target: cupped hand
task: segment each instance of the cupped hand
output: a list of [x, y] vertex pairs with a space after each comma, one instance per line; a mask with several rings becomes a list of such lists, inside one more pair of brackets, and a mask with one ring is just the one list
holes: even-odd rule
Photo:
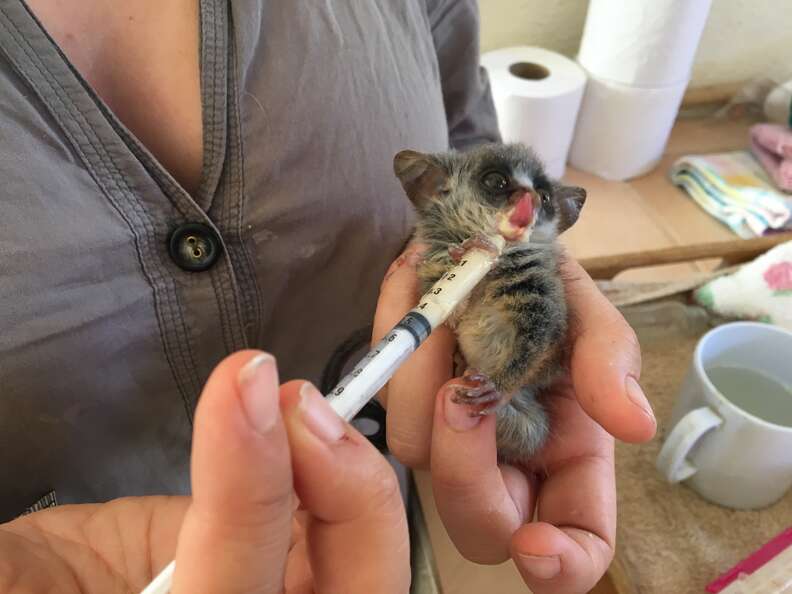
[[[540, 453], [518, 465], [497, 464], [494, 417], [471, 417], [466, 407], [452, 402], [447, 384], [453, 375], [455, 342], [452, 333], [440, 327], [397, 373], [381, 396], [387, 408], [388, 446], [398, 459], [412, 467], [430, 467], [437, 509], [452, 540], [462, 555], [473, 561], [490, 564], [512, 559], [534, 594], [588, 592], [602, 576], [613, 558], [616, 521], [616, 505], [613, 437], [633, 443], [651, 439], [657, 427], [652, 411], [639, 385], [641, 361], [640, 349], [634, 332], [579, 265], [567, 258], [561, 266], [572, 323], [570, 373], [544, 400], [550, 408], [551, 437]], [[374, 340], [378, 340], [413, 306], [419, 295], [415, 267], [419, 260], [420, 246], [411, 246], [390, 268], [382, 285], [374, 328]]]
[[106, 504], [65, 506], [38, 512], [0, 526], [0, 594], [36, 594], [55, 591], [67, 594], [127, 594], [141, 591], [175, 555], [176, 565], [172, 594], [257, 593], [389, 592], [403, 594], [409, 587], [409, 547], [405, 517], [396, 477], [385, 459], [354, 428], [342, 421], [309, 383], [291, 382], [279, 389], [275, 361], [269, 355], [249, 351], [232, 354], [215, 369], [202, 394], [195, 421], [192, 458], [193, 497], [144, 497], [119, 499]]

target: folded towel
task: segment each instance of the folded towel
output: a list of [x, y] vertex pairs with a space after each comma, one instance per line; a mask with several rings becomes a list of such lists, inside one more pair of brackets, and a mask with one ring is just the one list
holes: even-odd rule
[[716, 154], [683, 156], [675, 162], [671, 169], [670, 176], [673, 183], [684, 188], [699, 206], [726, 225], [742, 238], [760, 236], [769, 230], [792, 228], [792, 198], [782, 193], [775, 188], [760, 165], [747, 150]]
[[742, 267], [734, 273], [711, 281], [694, 292], [694, 300], [709, 310], [723, 316], [764, 321], [792, 330], [792, 240], [775, 247]]
[[750, 128], [751, 148], [753, 153], [779, 188], [787, 192], [792, 192], [792, 128], [775, 124], [756, 124]]

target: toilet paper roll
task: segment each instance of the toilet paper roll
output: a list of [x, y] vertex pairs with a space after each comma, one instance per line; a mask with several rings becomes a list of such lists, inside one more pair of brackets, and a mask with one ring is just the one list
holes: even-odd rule
[[591, 0], [589, 6], [577, 60], [591, 76], [624, 84], [647, 87], [665, 87], [683, 83], [689, 79], [694, 57], [709, 11], [711, 0]]
[[506, 142], [521, 142], [531, 147], [544, 163], [548, 174], [559, 179], [563, 174], [579, 108], [586, 82], [585, 72], [570, 59], [545, 49], [533, 47], [512, 47], [486, 53], [481, 56], [481, 64], [488, 70], [502, 138]]
[[638, 88], [589, 77], [582, 103], [568, 161], [574, 166], [609, 180], [623, 180], [643, 174], [653, 168], [661, 158], [686, 87], [686, 83], [664, 88]]

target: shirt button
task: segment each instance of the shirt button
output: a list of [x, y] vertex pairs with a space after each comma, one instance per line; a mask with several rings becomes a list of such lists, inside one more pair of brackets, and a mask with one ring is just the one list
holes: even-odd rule
[[181, 268], [188, 271], [204, 271], [210, 268], [217, 260], [221, 251], [221, 245], [217, 236], [213, 230], [205, 225], [197, 223], [187, 223], [176, 228], [171, 234], [169, 241], [169, 253], [174, 262]]

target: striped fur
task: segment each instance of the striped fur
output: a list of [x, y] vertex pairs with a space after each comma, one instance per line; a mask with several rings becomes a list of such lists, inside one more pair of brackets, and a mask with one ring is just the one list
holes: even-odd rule
[[[505, 399], [497, 409], [497, 446], [502, 460], [524, 459], [541, 447], [549, 432], [549, 422], [543, 406], [536, 398], [538, 392], [553, 382], [561, 371], [563, 350], [567, 328], [567, 313], [562, 284], [558, 271], [558, 251], [552, 243], [537, 247], [515, 247], [504, 253], [495, 269], [483, 280], [453, 323], [460, 350], [468, 366], [488, 376]], [[419, 268], [428, 285], [432, 283], [430, 272], [434, 267], [431, 258]]]
[[[400, 176], [419, 213], [415, 239], [429, 246], [425, 258], [417, 270], [424, 289], [428, 288], [453, 264], [448, 249], [472, 236], [490, 233], [495, 227], [499, 210], [509, 207], [483, 194], [479, 179], [480, 172], [492, 166], [508, 170], [520, 183], [553, 190], [554, 203], [541, 208], [529, 243], [510, 243], [496, 266], [478, 286], [450, 324], [455, 329], [461, 353], [470, 367], [488, 376], [503, 397], [497, 408], [497, 441], [499, 456], [505, 460], [525, 459], [541, 447], [550, 431], [546, 410], [536, 396], [561, 374], [567, 326], [567, 312], [562, 281], [559, 272], [559, 249], [555, 242], [556, 234], [565, 227], [566, 217], [574, 223], [585, 193], [577, 188], [565, 188], [546, 179], [539, 162], [530, 151], [519, 145], [490, 145], [469, 153], [451, 153], [427, 156], [426, 164], [417, 167], [412, 161], [409, 181]], [[564, 190], [575, 191], [574, 210], [569, 214], [569, 206], [561, 201], [572, 195]], [[433, 175], [421, 178], [422, 166]], [[429, 178], [432, 184], [421, 183]]]

